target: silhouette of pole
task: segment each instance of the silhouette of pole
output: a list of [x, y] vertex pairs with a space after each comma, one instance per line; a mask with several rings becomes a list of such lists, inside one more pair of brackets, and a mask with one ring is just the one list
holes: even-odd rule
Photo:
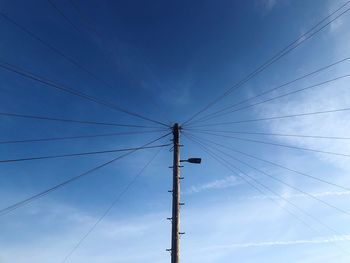
[[173, 178], [172, 201], [172, 235], [171, 258], [171, 263], [179, 263], [179, 239], [180, 231], [179, 233], [180, 223], [180, 166], [180, 149], [179, 140], [180, 128], [178, 123], [175, 123], [173, 127], [173, 150], [174, 148], [173, 155]]

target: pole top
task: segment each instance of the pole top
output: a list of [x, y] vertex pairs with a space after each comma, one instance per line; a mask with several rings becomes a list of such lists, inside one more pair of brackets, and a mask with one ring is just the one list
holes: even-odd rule
[[172, 128], [174, 134], [179, 134], [179, 133], [181, 129], [181, 125], [180, 127], [179, 123], [175, 123]]

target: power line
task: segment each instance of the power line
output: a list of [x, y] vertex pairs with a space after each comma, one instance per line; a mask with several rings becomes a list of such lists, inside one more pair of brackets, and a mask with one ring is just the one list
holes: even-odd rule
[[186, 128], [184, 130], [197, 132], [195, 131], [206, 132], [211, 132], [216, 133], [214, 132], [225, 133], [237, 134], [250, 135], [257, 135], [268, 136], [287, 137], [307, 138], [316, 139], [325, 139], [344, 140], [350, 140], [350, 137], [330, 136], [310, 135], [293, 134], [275, 133], [256, 132], [242, 131], [237, 131], [217, 130], [197, 129]]
[[252, 169], [261, 173], [278, 182], [286, 186], [303, 194], [309, 197], [310, 198], [315, 200], [346, 215], [350, 217], [350, 212], [344, 210], [325, 201], [317, 197], [286, 182], [262, 170], [257, 168], [252, 165], [233, 156], [215, 147], [212, 148], [216, 149], [219, 152], [235, 160], [240, 163], [241, 163]]
[[91, 101], [100, 105], [102, 105], [114, 110], [123, 112], [152, 122], [158, 124], [168, 127], [168, 125], [157, 121], [152, 120], [142, 116], [125, 110], [121, 108], [117, 105], [101, 100], [100, 100], [95, 97], [86, 94], [77, 90], [70, 88], [66, 86], [47, 79], [43, 77], [28, 71], [22, 69], [14, 65], [4, 62], [0, 62], [0, 68], [1, 68], [38, 82], [47, 86], [52, 87], [59, 90], [81, 98]]
[[[88, 19], [84, 19], [84, 17], [83, 13], [79, 7], [74, 1], [68, 0], [68, 1], [73, 7], [73, 8], [79, 16], [80, 20], [85, 20], [84, 23], [88, 28], [88, 31], [92, 31], [95, 34], [101, 39], [103, 39], [103, 36], [94, 28], [93, 28], [87, 20]], [[83, 34], [83, 32], [80, 28], [80, 27], [75, 24], [68, 16], [64, 14], [64, 12], [55, 5], [54, 8], [73, 28]], [[53, 1], [49, 0], [47, 0], [51, 2]]]
[[160, 153], [161, 149], [159, 149], [153, 156], [145, 165], [132, 179], [119, 194], [113, 201], [110, 205], [104, 212], [89, 229], [79, 240], [76, 244], [69, 252], [65, 257], [62, 262], [63, 263], [67, 262], [67, 261], [71, 256], [80, 246], [86, 239], [96, 228], [101, 222], [109, 213], [115, 205], [117, 205], [119, 201], [122, 197], [131, 187], [147, 168], [158, 155]]
[[261, 118], [244, 120], [240, 120], [227, 122], [217, 123], [206, 124], [194, 126], [189, 126], [192, 128], [196, 128], [214, 126], [226, 125], [242, 123], [247, 123], [251, 122], [264, 121], [281, 119], [297, 117], [301, 117], [305, 116], [316, 115], [334, 113], [342, 112], [350, 110], [350, 108], [340, 108], [342, 109], [337, 109], [321, 111], [312, 112], [295, 114], [281, 116], [277, 116]]
[[[248, 183], [265, 196], [270, 200], [278, 204], [273, 198], [267, 195], [261, 190], [259, 188], [252, 184], [246, 179], [242, 175], [238, 174], [241, 173], [247, 177], [266, 190], [270, 192], [274, 195], [283, 200], [298, 211], [303, 214], [310, 218], [314, 221], [321, 225], [329, 231], [334, 234], [338, 235], [347, 239], [347, 237], [337, 231], [321, 220], [314, 216], [306, 210], [301, 208], [297, 205], [281, 195], [274, 190], [248, 174], [236, 166], [219, 156], [219, 161], [222, 160], [220, 163], [224, 162], [223, 164], [229, 169], [233, 172], [232, 167], [239, 172], [235, 174]], [[279, 205], [282, 209], [286, 211], [316, 233], [320, 233], [319, 231], [306, 222], [296, 214], [285, 207]], [[335, 244], [333, 245], [345, 254], [349, 255], [348, 251], [339, 246]], [[203, 149], [212, 157], [217, 160], [216, 157], [217, 155], [214, 153], [210, 153], [208, 147]], [[195, 141], [198, 144], [202, 147], [206, 147], [200, 143]]]
[[342, 59], [325, 66], [322, 67], [314, 71], [304, 75], [273, 88], [269, 89], [258, 94], [250, 97], [241, 101], [226, 107], [222, 109], [215, 112], [209, 114], [197, 120], [192, 122], [192, 124], [212, 119], [212, 117], [216, 117], [218, 114], [227, 110], [243, 104], [247, 102], [280, 89], [291, 84], [323, 71], [339, 64], [349, 60], [350, 58], [350, 57], [346, 57]]
[[75, 30], [76, 30], [81, 33], [83, 32], [64, 14], [64, 12], [59, 9], [53, 1], [49, 0], [46, 1], [62, 16]]
[[82, 156], [90, 155], [103, 154], [119, 152], [132, 151], [146, 149], [160, 148], [165, 147], [170, 145], [172, 144], [164, 144], [160, 145], [152, 146], [138, 147], [130, 148], [118, 149], [106, 150], [87, 152], [83, 152], [67, 154], [54, 155], [44, 156], [39, 156], [22, 158], [14, 159], [7, 159], [1, 160], [0, 158], [0, 163], [9, 163], [16, 162], [29, 161], [38, 160], [51, 159], [67, 157]]
[[105, 82], [98, 77], [92, 72], [79, 64], [77, 61], [70, 57], [65, 54], [61, 51], [44, 40], [31, 31], [14, 20], [4, 13], [0, 11], [0, 16], [13, 25], [14, 25], [22, 31], [24, 32], [48, 48], [55, 53], [59, 55], [64, 58], [71, 63], [86, 73], [99, 81], [104, 83]]
[[299, 150], [308, 151], [325, 154], [327, 154], [345, 157], [350, 157], [350, 154], [346, 154], [333, 152], [320, 150], [302, 147], [293, 146], [281, 144], [270, 142], [263, 141], [250, 139], [237, 137], [233, 136], [224, 135], [220, 135], [211, 133], [203, 132], [199, 132], [201, 133], [216, 136], [221, 137], [230, 138], [238, 140], [251, 142], [275, 146], [282, 147]]
[[341, 76], [334, 78], [315, 84], [299, 89], [289, 92], [258, 102], [248, 105], [223, 113], [219, 114], [216, 115], [201, 121], [201, 122], [205, 121], [222, 116], [232, 113], [247, 109], [253, 107], [278, 99], [288, 96], [292, 95], [314, 88], [318, 87], [346, 78], [350, 77], [350, 74], [346, 74]]
[[81, 9], [73, 0], [69, 0], [69, 2], [73, 7], [76, 11], [76, 12], [81, 20], [84, 20], [84, 24], [88, 27], [88, 30], [93, 32], [93, 34], [95, 34], [101, 39], [103, 39], [103, 37], [101, 33], [92, 26], [88, 20], [89, 19], [84, 18], [84, 17], [83, 13]]
[[[76, 30], [80, 32], [83, 36], [83, 31], [75, 24], [73, 22], [68, 16], [66, 16], [62, 10], [58, 8], [58, 6], [54, 4], [51, 0], [46, 0], [50, 2], [50, 3], [57, 12]], [[82, 13], [78, 6], [73, 1], [69, 1], [70, 3], [78, 13], [80, 17], [82, 17]], [[91, 32], [92, 31], [101, 39], [103, 39], [102, 35], [99, 33], [87, 23], [86, 25], [87, 25]], [[107, 84], [110, 86], [111, 86], [109, 83]], [[154, 99], [152, 98], [151, 98], [152, 100]], [[145, 100], [147, 100], [146, 98]], [[165, 124], [164, 122], [163, 124]], [[168, 126], [170, 126], [169, 124]]]
[[337, 9], [324, 18], [315, 25], [305, 33], [300, 36], [294, 41], [288, 45], [252, 72], [245, 77], [240, 81], [226, 91], [221, 95], [212, 101], [199, 111], [197, 112], [184, 122], [183, 125], [187, 124], [200, 114], [215, 104], [219, 101], [227, 96], [231, 93], [239, 88], [251, 79], [284, 56], [296, 48], [322, 30], [350, 10], [349, 8], [342, 12], [338, 15], [316, 30], [317, 31], [311, 32], [319, 26], [329, 18], [331, 17], [350, 3], [350, 1], [348, 1], [342, 5]]
[[[285, 207], [281, 207], [278, 202], [274, 199], [267, 195], [259, 188], [243, 176], [233, 170], [229, 163], [223, 158], [219, 156], [198, 141], [190, 137], [192, 137], [193, 136], [187, 133], [184, 133], [185, 138], [186, 137], [191, 141], [195, 143], [215, 160], [232, 172], [250, 186], [256, 190], [271, 201], [278, 205], [280, 207], [308, 227], [313, 230], [316, 231], [313, 227], [301, 218], [291, 211]], [[275, 193], [275, 195], [279, 198], [283, 198], [279, 196], [281, 195]]]
[[147, 126], [137, 125], [124, 124], [116, 123], [102, 122], [88, 121], [78, 120], [68, 119], [49, 117], [45, 116], [31, 115], [14, 113], [6, 112], [0, 112], [0, 116], [14, 117], [19, 118], [34, 119], [41, 120], [54, 121], [63, 122], [76, 123], [94, 125], [114, 126], [121, 127], [142, 128], [150, 128], [154, 129], [155, 128], [160, 128], [158, 127]]
[[225, 145], [200, 137], [199, 137], [192, 134], [191, 135], [198, 140], [203, 140], [210, 143], [221, 147], [239, 154], [264, 162], [269, 164], [289, 171], [320, 182], [328, 185], [342, 189], [350, 192], [350, 188], [342, 186], [338, 184], [319, 178], [318, 177], [307, 174], [277, 163], [275, 162], [269, 161], [265, 159], [256, 156], [236, 149], [232, 147]]
[[81, 16], [82, 13], [80, 7], [79, 8], [78, 4], [74, 3], [76, 2], [72, 0], [68, 0], [68, 1]]
[[[58, 49], [47, 42], [29, 30], [12, 19], [4, 13], [0, 11], [0, 16], [4, 18], [7, 21], [14, 25], [22, 31], [29, 35], [33, 38], [35, 39], [55, 53], [61, 56], [71, 63], [91, 76], [98, 81], [101, 82], [106, 86], [114, 90], [114, 87], [99, 77], [91, 71], [79, 64], [77, 61], [70, 57], [65, 54]], [[168, 127], [168, 125], [166, 124], [141, 115], [122, 108], [116, 105], [113, 105], [114, 109], [129, 115], [145, 120]]]
[[[35, 200], [47, 195], [48, 194], [71, 183], [104, 167], [110, 164], [131, 154], [137, 151], [138, 150], [133, 150], [119, 156], [97, 166], [83, 173], [69, 179], [50, 188], [37, 194], [31, 196], [23, 200], [4, 208], [0, 210], [0, 216], [6, 215], [14, 210], [26, 205], [29, 203], [33, 202]], [[145, 147], [168, 136], [168, 135], [172, 133], [170, 132], [156, 139], [141, 146], [141, 147]]]
[[72, 0], [68, 0], [68, 1], [81, 16], [81, 12], [82, 13], [78, 5]]
[[[271, 198], [267, 195], [259, 188], [253, 184], [248, 180], [244, 177], [247, 177], [254, 182], [273, 194], [274, 195], [283, 200], [291, 206], [292, 206], [297, 210], [321, 225], [325, 228], [329, 230], [333, 234], [343, 236], [343, 235], [314, 216], [307, 211], [301, 208], [297, 205], [281, 195], [275, 191], [252, 176], [251, 176], [229, 162], [220, 156], [214, 153], [205, 146], [202, 143], [190, 138], [186, 136], [191, 140], [196, 143], [213, 158], [236, 174], [240, 178], [255, 189], [271, 200], [271, 201], [275, 202], [273, 198]], [[317, 232], [319, 232], [316, 230], [302, 219], [284, 207], [282, 209], [286, 210], [296, 218], [307, 226], [311, 229]], [[344, 253], [348, 254], [348, 252], [340, 248]], [[232, 168], [240, 172], [235, 172]], [[240, 175], [243, 174], [244, 176]]]
[[23, 143], [40, 142], [53, 141], [68, 140], [75, 139], [94, 138], [109, 137], [126, 135], [141, 134], [154, 133], [163, 131], [167, 131], [165, 130], [153, 130], [149, 131], [140, 131], [128, 132], [108, 133], [103, 134], [83, 135], [75, 136], [55, 137], [44, 138], [30, 139], [22, 139], [12, 140], [0, 141], [0, 144], [12, 144]]

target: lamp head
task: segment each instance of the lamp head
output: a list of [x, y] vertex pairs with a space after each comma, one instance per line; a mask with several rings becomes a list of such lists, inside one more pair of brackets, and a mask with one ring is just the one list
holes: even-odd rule
[[201, 158], [189, 158], [187, 161], [187, 162], [196, 164], [200, 164], [201, 162]]

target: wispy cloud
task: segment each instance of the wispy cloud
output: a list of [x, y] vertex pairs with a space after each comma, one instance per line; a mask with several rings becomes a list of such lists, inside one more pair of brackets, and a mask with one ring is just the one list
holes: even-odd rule
[[204, 248], [204, 250], [214, 250], [223, 249], [244, 248], [258, 247], [277, 246], [288, 246], [295, 245], [316, 244], [336, 243], [339, 242], [349, 242], [350, 240], [350, 235], [340, 235], [342, 236], [321, 237], [323, 238], [307, 239], [296, 240], [284, 241], [273, 241], [259, 242], [237, 243], [225, 245], [222, 245], [212, 246]]
[[[290, 96], [287, 98], [268, 103], [261, 107], [257, 107], [255, 112], [259, 117], [276, 116], [280, 116], [294, 114], [320, 111], [344, 108], [349, 107], [349, 102], [350, 92], [346, 81], [341, 80], [331, 85], [326, 85], [310, 91]], [[328, 114], [291, 118], [262, 123], [265, 129], [267, 126], [271, 133], [289, 133], [311, 135], [338, 136], [342, 136], [347, 134], [350, 127], [350, 121], [346, 112], [337, 112]], [[318, 149], [342, 153], [348, 153], [350, 146], [349, 141], [333, 140], [310, 140], [310, 139], [290, 137], [291, 138], [276, 138], [288, 144], [309, 148]], [[331, 163], [346, 170], [350, 169], [349, 162], [344, 158], [323, 154], [313, 155], [321, 161]], [[289, 87], [289, 91], [305, 86], [310, 85], [310, 82], [298, 83], [296, 87]], [[343, 64], [344, 69], [333, 73], [336, 76], [341, 75], [349, 64]], [[313, 80], [312, 83], [316, 83], [320, 80]], [[321, 80], [325, 77], [320, 76]], [[339, 57], [332, 60], [339, 59]]]
[[208, 191], [217, 189], [221, 189], [230, 187], [235, 186], [241, 183], [241, 181], [235, 176], [229, 176], [222, 179], [215, 180], [201, 184], [192, 186], [187, 190], [184, 191], [184, 194], [190, 194], [199, 193], [204, 191]]
[[161, 100], [167, 103], [169, 103], [173, 106], [182, 106], [187, 105], [190, 101], [190, 91], [193, 84], [190, 80], [186, 80], [182, 81], [168, 81], [168, 83], [163, 83], [158, 86], [168, 87], [167, 88], [160, 91], [160, 95], [159, 95]]
[[[312, 193], [311, 194], [315, 197], [335, 197], [346, 196], [350, 195], [350, 191], [324, 191], [326, 192]], [[242, 199], [265, 199], [270, 198], [268, 199], [274, 198], [278, 199], [280, 197], [274, 196], [269, 196], [255, 195], [257, 196], [245, 197]], [[285, 198], [296, 198], [305, 197], [309, 198], [309, 196], [305, 194], [283, 194], [281, 195]]]
[[270, 11], [277, 5], [279, 0], [258, 0], [258, 5], [262, 7], [265, 12], [269, 12]]
[[[114, 262], [117, 256], [119, 262], [139, 262], [142, 258], [147, 258], [147, 261], [157, 262], [166, 256], [158, 252], [164, 250], [163, 244], [166, 242], [166, 235], [162, 236], [162, 233], [168, 230], [168, 223], [162, 219], [166, 217], [165, 213], [151, 213], [125, 218], [118, 213], [113, 213], [100, 224], [81, 245], [71, 257], [69, 262]], [[14, 245], [6, 239], [0, 239], [0, 243], [2, 248], [0, 254], [0, 262], [16, 262], [20, 263], [48, 262], [52, 262], [52, 258], [56, 258], [59, 263], [76, 244], [79, 240], [96, 221], [100, 214], [88, 214], [82, 210], [52, 202], [47, 202], [41, 208], [45, 207], [48, 209], [34, 209], [36, 221], [40, 220], [40, 226], [21, 234], [23, 239], [30, 239], [32, 242], [20, 242]], [[18, 224], [7, 223], [9, 229], [18, 227]], [[40, 230], [53, 225], [60, 226], [55, 228], [49, 227], [50, 231]], [[139, 253], [134, 254], [130, 252], [137, 247]], [[157, 235], [153, 233], [155, 229], [162, 229]], [[156, 239], [160, 239], [159, 243], [155, 244]], [[33, 210], [28, 207], [28, 211]]]
[[[344, 25], [344, 19], [345, 18], [341, 17], [340, 18], [332, 22], [330, 25], [329, 31], [332, 33], [336, 32], [339, 29]], [[340, 6], [340, 1], [329, 1], [328, 13], [330, 14]], [[349, 7], [345, 7], [341, 12], [337, 13], [337, 15], [344, 11], [344, 10]]]
[[[313, 90], [290, 96], [286, 99], [278, 100], [273, 103], [265, 104], [265, 107], [260, 107], [255, 113], [259, 115], [270, 116], [286, 115], [296, 113], [310, 112], [349, 107], [349, 102], [350, 92], [347, 82], [341, 80], [330, 85], [326, 85]], [[327, 114], [316, 116], [293, 118], [265, 123], [263, 124], [269, 127], [270, 131], [284, 133], [293, 132], [297, 134], [311, 134], [335, 136], [347, 135], [350, 127], [350, 122], [347, 113], [338, 112], [333, 114]], [[331, 24], [328, 31], [322, 33], [328, 41], [324, 49], [327, 55], [322, 63], [325, 64], [335, 61], [347, 54], [350, 36], [349, 32], [342, 27], [342, 30], [338, 30], [342, 24], [347, 23], [350, 19], [349, 15], [345, 15]], [[349, 141], [319, 140], [312, 140], [293, 138], [283, 138], [283, 141], [292, 144], [310, 148], [323, 149], [336, 152], [347, 153], [350, 147]], [[311, 81], [316, 83], [327, 78], [349, 73], [349, 64], [345, 63], [337, 68], [316, 77]], [[317, 158], [321, 161], [331, 163], [336, 166], [350, 170], [349, 162], [343, 158], [334, 157], [327, 155], [317, 154]], [[340, 1], [329, 1], [328, 13], [332, 12], [340, 6]], [[310, 84], [310, 79], [296, 84], [297, 87], [302, 87]], [[316, 40], [311, 40], [304, 44], [309, 45]], [[311, 68], [316, 68], [320, 66], [319, 62]], [[296, 88], [293, 84], [294, 87], [287, 87], [287, 89], [292, 90]]]

